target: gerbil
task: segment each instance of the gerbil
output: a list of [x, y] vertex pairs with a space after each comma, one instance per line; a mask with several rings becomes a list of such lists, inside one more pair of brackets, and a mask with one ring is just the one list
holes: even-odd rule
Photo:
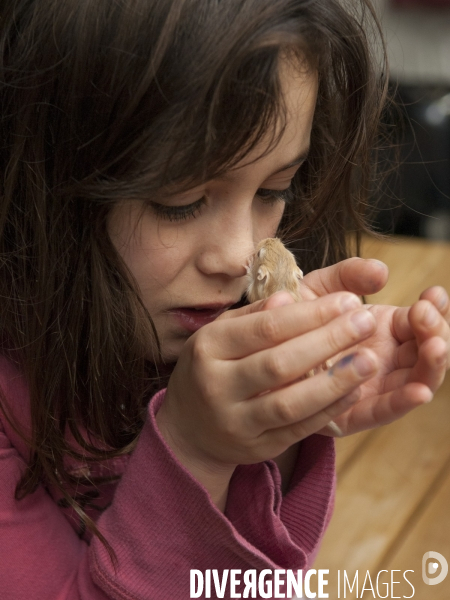
[[[303, 277], [303, 273], [296, 263], [294, 255], [287, 249], [279, 238], [265, 238], [257, 246], [254, 254], [246, 267], [248, 282], [246, 293], [247, 298], [250, 303], [267, 298], [278, 291], [285, 290], [289, 292], [297, 302], [302, 301], [298, 283]], [[310, 377], [320, 371], [328, 369], [331, 365], [331, 361], [327, 361], [323, 365], [309, 371], [305, 377]], [[342, 430], [332, 421], [327, 425], [335, 435], [342, 436]]]
[[301, 301], [301, 297], [299, 292], [298, 283], [303, 277], [303, 273], [296, 263], [295, 257], [283, 244], [279, 238], [266, 238], [261, 241], [256, 248], [255, 253], [247, 267], [248, 279], [249, 281], [246, 293], [249, 302], [252, 303], [257, 300], [267, 298], [274, 293], [281, 290], [285, 290], [291, 293], [296, 301]]

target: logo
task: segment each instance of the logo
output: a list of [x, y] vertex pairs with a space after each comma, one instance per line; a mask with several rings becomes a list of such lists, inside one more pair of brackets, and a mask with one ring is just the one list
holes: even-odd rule
[[[423, 554], [422, 565], [422, 577], [425, 584], [430, 585], [436, 585], [441, 583], [446, 577], [448, 573], [448, 563], [444, 556], [437, 552], [430, 551]], [[438, 571], [440, 566], [440, 573], [435, 577], [429, 577], [435, 575]]]

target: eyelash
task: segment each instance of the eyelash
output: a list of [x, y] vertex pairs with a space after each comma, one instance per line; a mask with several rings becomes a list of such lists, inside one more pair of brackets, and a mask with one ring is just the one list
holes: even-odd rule
[[[187, 219], [192, 216], [194, 219], [197, 213], [201, 208], [204, 203], [204, 196], [201, 199], [191, 204], [184, 206], [167, 206], [152, 202], [149, 203], [159, 220], [160, 219], [172, 221], [179, 221]], [[274, 204], [281, 201], [287, 204], [291, 203], [292, 189], [288, 188], [284, 190], [271, 190], [263, 188], [257, 189], [257, 194], [264, 204]]]

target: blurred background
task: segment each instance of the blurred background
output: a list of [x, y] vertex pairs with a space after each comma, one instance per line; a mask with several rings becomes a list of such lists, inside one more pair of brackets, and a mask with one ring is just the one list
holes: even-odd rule
[[399, 113], [390, 117], [397, 132], [401, 132], [400, 158], [401, 162], [400, 171], [386, 179], [386, 184], [380, 193], [381, 209], [376, 218], [376, 228], [382, 232], [416, 236], [436, 240], [450, 240], [450, 0], [372, 0], [381, 21], [386, 40], [391, 71], [391, 85], [400, 108]]

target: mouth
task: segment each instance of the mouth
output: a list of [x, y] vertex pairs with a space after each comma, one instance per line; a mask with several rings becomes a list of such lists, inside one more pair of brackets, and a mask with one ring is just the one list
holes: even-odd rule
[[232, 302], [226, 304], [220, 303], [209, 304], [193, 306], [177, 307], [170, 310], [169, 312], [175, 316], [178, 322], [183, 328], [193, 332], [197, 331], [201, 327], [213, 321], [227, 310], [240, 302], [239, 300], [238, 303]]
[[191, 310], [200, 312], [207, 311], [213, 312], [224, 311], [231, 307], [234, 303], [230, 303], [226, 304], [210, 304], [191, 306], [178, 307], [171, 310]]

